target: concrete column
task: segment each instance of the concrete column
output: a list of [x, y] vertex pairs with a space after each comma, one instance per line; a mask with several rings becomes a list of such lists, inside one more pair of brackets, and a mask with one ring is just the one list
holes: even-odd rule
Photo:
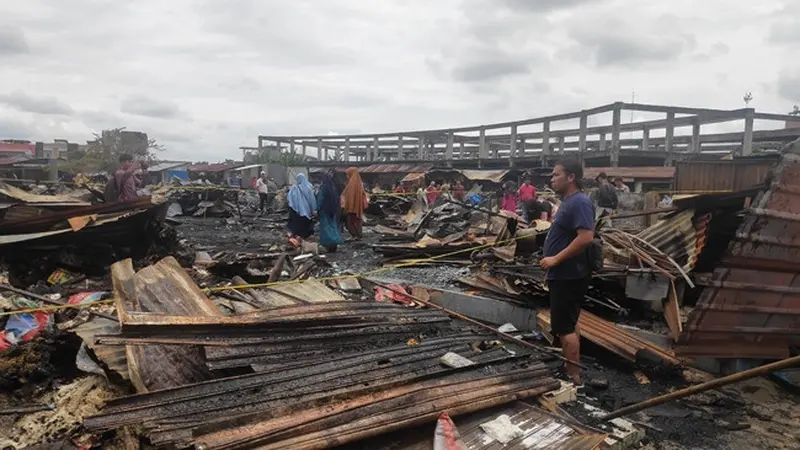
[[378, 137], [374, 137], [373, 142], [373, 160], [380, 160], [381, 158], [379, 139]]
[[522, 138], [519, 143], [520, 144], [519, 149], [519, 153], [520, 157], [525, 157], [526, 155], [526, 146], [527, 148], [526, 138]]
[[[323, 151], [322, 140], [318, 138], [317, 143], [317, 156], [318, 160], [322, 161], [323, 159]], [[292, 153], [294, 153], [293, 146], [292, 147]]]
[[510, 127], [510, 151], [509, 155], [510, 161], [510, 166], [513, 167], [514, 161], [517, 157], [516, 153], [517, 149], [517, 136], [518, 128], [515, 124]]
[[372, 155], [372, 144], [367, 144], [365, 148], [365, 160], [368, 161], [372, 161], [373, 156]]
[[418, 136], [418, 152], [417, 159], [419, 160], [423, 160], [424, 158], [425, 138], [424, 134], [423, 136]]
[[349, 161], [350, 157], [350, 139], [349, 137], [345, 139], [345, 143], [344, 158], [345, 161]]
[[293, 140], [291, 141], [290, 142], [290, 153], [294, 155], [295, 153], [296, 155], [295, 141]]
[[331, 160], [330, 155], [330, 148], [326, 147], [325, 149], [324, 147], [324, 159], [327, 161]]
[[565, 143], [566, 137], [564, 136], [560, 136], [558, 140], [558, 151], [563, 154], [563, 153], [565, 150]]
[[461, 141], [459, 145], [459, 159], [464, 159], [467, 157], [466, 152], [465, 145], [464, 141]]
[[397, 158], [397, 159], [401, 161], [405, 159], [405, 157], [403, 147], [403, 136], [401, 135], [399, 136], [398, 137]]
[[643, 129], [643, 134], [641, 148], [642, 151], [648, 151], [649, 147], [649, 136], [650, 132], [649, 128], [644, 127], [646, 128]]
[[483, 159], [488, 158], [488, 149], [486, 143], [486, 131], [485, 127], [481, 127], [479, 133], [479, 153], [478, 158]]
[[342, 156], [342, 150], [341, 146], [337, 146], [335, 152], [335, 157], [337, 161], [340, 161]]
[[582, 113], [579, 120], [579, 145], [578, 145], [580, 157], [582, 158], [582, 153], [586, 151], [586, 132], [587, 128], [588, 116], [586, 113]]
[[610, 163], [612, 167], [618, 167], [619, 163], [620, 145], [620, 131], [621, 121], [622, 103], [615, 103], [612, 115], [612, 127]]
[[755, 111], [751, 108], [747, 108], [745, 112], [745, 121], [744, 132], [741, 155], [744, 156], [748, 156], [752, 154], [753, 148], [752, 149], [753, 139], [754, 115]]
[[550, 121], [546, 121], [541, 125], [543, 126], [542, 135], [542, 156], [545, 157], [551, 155], [550, 142]]
[[606, 138], [605, 133], [600, 133], [599, 136], [599, 145], [598, 150], [600, 151], [604, 151], [606, 148]]
[[668, 112], [666, 120], [665, 139], [665, 151], [668, 155], [668, 159], [672, 159], [673, 147], [674, 130], [675, 128], [674, 124], [675, 116], [675, 112]]
[[701, 125], [699, 119], [695, 119], [692, 127], [691, 150], [689, 150], [693, 153], [699, 153], [701, 144], [700, 141], [700, 129]]
[[445, 152], [445, 160], [450, 161], [453, 159], [454, 136], [454, 132], [449, 132], [447, 136], [447, 142]]
[[489, 147], [492, 151], [492, 156], [494, 159], [498, 159], [499, 157], [499, 147], [495, 146], [493, 150], [491, 147], [491, 140], [489, 143]]

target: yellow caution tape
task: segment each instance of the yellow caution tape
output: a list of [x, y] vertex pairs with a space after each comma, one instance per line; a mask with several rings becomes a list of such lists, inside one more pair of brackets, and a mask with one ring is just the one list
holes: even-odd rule
[[26, 313], [40, 312], [55, 311], [69, 309], [82, 309], [91, 307], [96, 305], [107, 304], [112, 304], [115, 299], [108, 299], [93, 302], [74, 304], [54, 305], [50, 305], [33, 308], [29, 308], [10, 311], [0, 312], [0, 317]]

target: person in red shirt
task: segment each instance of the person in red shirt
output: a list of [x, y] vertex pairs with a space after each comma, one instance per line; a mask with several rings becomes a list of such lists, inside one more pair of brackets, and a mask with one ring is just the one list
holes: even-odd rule
[[456, 181], [455, 186], [453, 190], [453, 197], [458, 201], [464, 201], [466, 192], [465, 188], [462, 182], [460, 181]]
[[523, 217], [526, 222], [530, 222], [532, 218], [530, 212], [533, 202], [536, 198], [536, 190], [532, 183], [530, 179], [525, 179], [523, 183], [518, 190], [518, 197], [522, 204], [523, 210]]

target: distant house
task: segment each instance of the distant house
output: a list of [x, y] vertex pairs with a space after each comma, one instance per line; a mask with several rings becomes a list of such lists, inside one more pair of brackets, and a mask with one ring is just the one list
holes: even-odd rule
[[175, 178], [186, 181], [189, 181], [189, 173], [187, 169], [192, 164], [189, 162], [159, 162], [147, 168], [148, 170], [149, 180], [151, 184], [165, 183], [169, 183]]

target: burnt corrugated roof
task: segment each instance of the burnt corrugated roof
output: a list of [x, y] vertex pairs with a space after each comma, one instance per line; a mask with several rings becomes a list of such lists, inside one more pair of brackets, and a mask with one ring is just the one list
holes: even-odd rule
[[677, 349], [681, 354], [736, 358], [784, 358], [790, 355], [790, 346], [800, 344], [800, 290], [797, 286], [800, 274], [800, 212], [800, 148], [792, 147], [783, 157], [769, 188], [761, 193], [746, 214], [722, 261], [716, 268], [711, 279], [699, 284], [706, 286], [696, 307], [690, 315]]
[[596, 178], [601, 172], [605, 172], [611, 178], [617, 177], [633, 179], [647, 179], [672, 180], [675, 175], [675, 167], [653, 166], [645, 167], [588, 167], [584, 169], [584, 178]]

